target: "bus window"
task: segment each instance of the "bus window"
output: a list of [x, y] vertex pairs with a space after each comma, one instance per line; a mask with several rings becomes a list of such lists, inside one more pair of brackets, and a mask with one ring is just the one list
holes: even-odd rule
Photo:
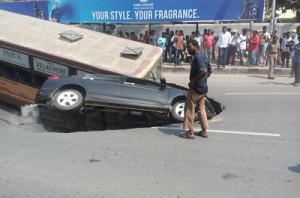
[[31, 78], [32, 80], [31, 75], [31, 73], [27, 71], [19, 70], [18, 69], [16, 73], [17, 77], [17, 80], [23, 83], [30, 84], [32, 83]]
[[3, 65], [2, 69], [3, 75], [4, 76], [11, 79], [15, 79], [16, 73], [14, 68], [4, 65]]

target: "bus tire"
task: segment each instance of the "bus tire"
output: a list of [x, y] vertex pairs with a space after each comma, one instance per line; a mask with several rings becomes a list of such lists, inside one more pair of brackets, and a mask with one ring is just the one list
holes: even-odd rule
[[61, 90], [56, 93], [53, 98], [53, 106], [59, 110], [66, 111], [74, 111], [78, 110], [82, 107], [84, 102], [83, 100], [83, 96], [81, 92], [77, 90], [73, 89], [68, 89], [64, 90]]

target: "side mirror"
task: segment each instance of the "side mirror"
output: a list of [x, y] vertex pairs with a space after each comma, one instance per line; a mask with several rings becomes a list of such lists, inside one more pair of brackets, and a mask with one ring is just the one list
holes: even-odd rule
[[161, 77], [160, 80], [161, 87], [166, 87], [166, 79], [163, 77]]

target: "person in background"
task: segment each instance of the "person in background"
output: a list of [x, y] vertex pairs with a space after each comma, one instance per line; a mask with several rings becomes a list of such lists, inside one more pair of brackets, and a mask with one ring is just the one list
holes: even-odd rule
[[165, 37], [167, 41], [166, 48], [166, 52], [165, 56], [166, 62], [170, 62], [169, 61], [171, 57], [171, 50], [172, 46], [171, 41], [171, 36], [170, 29], [168, 28], [166, 28]]
[[212, 34], [214, 37], [214, 43], [212, 51], [212, 59], [214, 60], [216, 56], [215, 53], [216, 55], [216, 48], [215, 47], [218, 40], [218, 36], [216, 36], [214, 31], [212, 29]]
[[141, 33], [140, 32], [139, 37], [137, 41], [142, 43], [146, 43], [146, 41], [145, 41], [143, 33]]
[[279, 55], [280, 57], [280, 46], [278, 37], [275, 35], [274, 35], [271, 43], [270, 41], [269, 43], [266, 50], [267, 55], [268, 59], [269, 70], [268, 75], [268, 79], [274, 80], [275, 79], [273, 75], [275, 66], [276, 66], [276, 62]]
[[[296, 29], [295, 29], [291, 31], [291, 36], [293, 43], [296, 37]], [[289, 78], [293, 78], [294, 76], [294, 68], [292, 64]], [[294, 53], [294, 49], [293, 49], [291, 51], [290, 49], [290, 54], [292, 61], [293, 59]]]
[[219, 35], [217, 44], [219, 48], [218, 55], [218, 62], [217, 64], [219, 69], [221, 64], [223, 68], [225, 68], [227, 53], [227, 51], [231, 41], [231, 34], [227, 31], [227, 27], [225, 26], [222, 27], [222, 31]]
[[53, 22], [58, 22], [59, 24], [61, 16], [60, 10], [58, 6], [58, 2], [55, 2], [54, 5], [54, 7], [51, 12], [50, 20]]
[[299, 87], [300, 85], [300, 26], [298, 26], [296, 31], [297, 35], [295, 36], [294, 43], [295, 47], [294, 48], [294, 52], [293, 61], [292, 59], [294, 70], [295, 78], [294, 85], [295, 87]]
[[192, 59], [191, 53], [190, 55], [187, 48], [187, 44], [192, 38], [192, 36], [191, 35], [187, 35], [185, 36], [184, 45], [184, 49], [185, 59], [185, 63], [190, 63], [191, 65]]
[[129, 32], [125, 32], [125, 37], [126, 39], [130, 39], [130, 35]]
[[178, 35], [175, 35], [174, 38], [175, 51], [175, 55], [174, 60], [175, 66], [179, 66], [180, 62], [181, 62], [180, 59], [181, 54], [183, 49], [184, 49], [184, 43], [183, 32], [181, 29], [179, 32], [178, 30]]
[[228, 53], [226, 63], [228, 64], [235, 65], [235, 60], [238, 47], [238, 46], [240, 42], [239, 34], [235, 28], [233, 31], [232, 29], [231, 36], [231, 40], [230, 45], [228, 49]]
[[146, 44], [150, 44], [149, 41], [149, 31], [145, 31], [144, 38]]
[[149, 44], [155, 46], [157, 46], [157, 38], [155, 30], [151, 30], [150, 33], [149, 40]]
[[131, 31], [130, 34], [130, 40], [137, 41], [138, 39], [138, 37], [137, 37], [135, 32], [133, 31]]
[[[188, 53], [194, 56], [191, 66], [189, 80], [191, 81], [188, 83], [189, 89], [187, 95], [187, 99], [186, 101], [183, 128], [189, 130], [185, 133], [178, 136], [189, 139], [194, 139], [196, 135], [206, 138], [208, 137], [207, 132], [208, 126], [209, 128], [205, 107], [205, 99], [208, 91], [208, 87], [207, 80], [212, 73], [210, 64], [207, 58], [200, 50], [198, 42], [192, 38], [187, 44]], [[198, 113], [202, 130], [196, 134], [194, 131], [194, 115], [196, 105], [197, 107]]]
[[259, 48], [260, 38], [258, 34], [258, 32], [257, 30], [253, 30], [252, 33], [252, 35], [249, 40], [249, 46], [248, 48], [249, 52], [248, 57], [249, 55], [249, 64], [251, 65], [248, 65], [253, 67], [258, 65], [258, 54]]
[[125, 38], [125, 36], [122, 31], [119, 31], [117, 35], [117, 37]]
[[194, 38], [192, 39], [195, 39], [198, 43], [201, 51], [202, 48], [203, 38], [200, 33], [201, 32], [197, 31], [194, 33]]
[[259, 61], [261, 65], [262, 63], [262, 66], [266, 66], [267, 64], [266, 48], [267, 48], [269, 41], [270, 43], [271, 36], [269, 32], [267, 32], [267, 27], [265, 26], [263, 26], [263, 30], [260, 35], [260, 39], [259, 52]]
[[213, 48], [215, 43], [214, 42], [214, 36], [212, 34], [212, 30], [210, 29], [208, 29], [207, 32], [208, 33], [203, 36], [203, 51], [204, 53], [208, 58], [209, 63], [211, 63], [212, 55]]
[[282, 65], [282, 54], [283, 50], [281, 46], [282, 46], [283, 39], [286, 38], [286, 33], [285, 31], [279, 39], [280, 48], [280, 52], [281, 56], [279, 58], [278, 56], [277, 64]]
[[158, 37], [157, 42], [157, 46], [161, 48], [163, 51], [163, 62], [167, 62], [167, 54], [166, 49], [167, 43], [166, 34], [164, 31], [160, 37]]
[[240, 59], [239, 64], [242, 65], [244, 64], [243, 58], [246, 54], [247, 44], [248, 39], [247, 35], [247, 31], [248, 30], [244, 29], [242, 30], [242, 34], [240, 34], [239, 39], [240, 37], [240, 42], [238, 46], [239, 52], [239, 57]]
[[290, 32], [286, 32], [286, 36], [285, 39], [284, 37], [281, 45], [282, 53], [281, 55], [282, 59], [282, 63], [281, 67], [282, 67], [286, 66], [285, 67], [289, 68], [290, 54], [291, 56], [290, 46], [289, 48], [290, 43], [293, 39], [290, 36]]

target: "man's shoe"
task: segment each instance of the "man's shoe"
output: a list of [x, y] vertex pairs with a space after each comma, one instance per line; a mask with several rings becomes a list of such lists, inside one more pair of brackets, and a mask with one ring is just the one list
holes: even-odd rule
[[201, 131], [194, 134], [197, 136], [201, 136], [199, 137], [207, 138], [208, 137], [207, 132], [206, 132]]
[[276, 78], [274, 77], [268, 77], [268, 79], [273, 80]]

